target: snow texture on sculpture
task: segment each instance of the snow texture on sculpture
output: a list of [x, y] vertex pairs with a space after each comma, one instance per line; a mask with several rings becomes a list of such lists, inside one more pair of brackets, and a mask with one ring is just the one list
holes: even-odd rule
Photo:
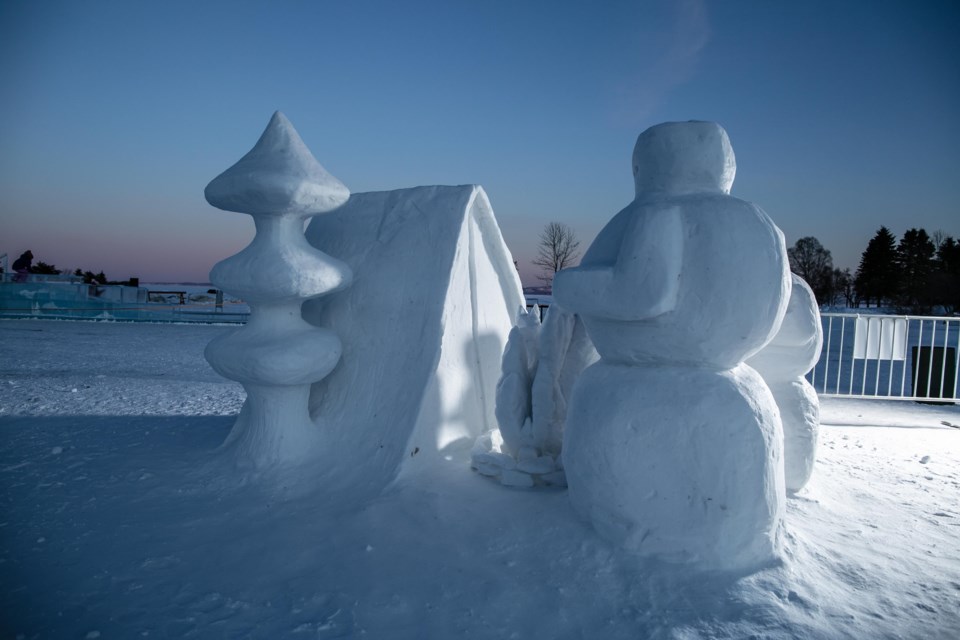
[[555, 302], [550, 307], [540, 335], [539, 358], [537, 371], [532, 388], [532, 429], [536, 446], [549, 455], [558, 456], [562, 453], [563, 430], [575, 381], [584, 370], [600, 358], [588, 336], [580, 318]]
[[350, 288], [304, 304], [304, 317], [308, 322], [334, 330], [343, 342], [344, 359], [333, 373], [311, 387], [310, 406], [314, 419], [323, 429], [324, 447], [316, 465], [323, 469], [325, 486], [364, 487], [374, 494], [395, 480], [403, 480], [449, 463], [456, 448], [468, 448], [479, 435], [495, 427], [494, 401], [501, 360], [517, 311], [524, 303], [520, 281], [484, 189], [476, 185], [427, 186], [384, 192], [354, 193], [340, 209], [312, 220], [305, 233], [310, 244], [343, 260], [355, 274]]
[[819, 399], [811, 384], [804, 377], [815, 365], [819, 359], [823, 341], [823, 333], [819, 310], [813, 291], [801, 277], [793, 273], [791, 294], [785, 316], [778, 332], [766, 346], [747, 361], [766, 381], [779, 408], [784, 432], [784, 460], [786, 489], [790, 492], [797, 492], [805, 486], [813, 471], [819, 427]]
[[643, 555], [709, 568], [749, 570], [777, 558], [785, 499], [780, 418], [773, 398], [760, 376], [742, 362], [769, 342], [783, 318], [791, 288], [783, 234], [759, 207], [729, 195], [737, 166], [726, 132], [714, 122], [689, 122], [657, 124], [639, 135], [632, 158], [637, 198], [605, 225], [578, 267], [557, 273], [553, 296], [567, 309], [580, 316], [602, 359], [583, 372], [576, 384], [564, 432], [563, 457], [572, 504], [601, 534]]
[[506, 452], [515, 457], [519, 455], [522, 446], [533, 446], [532, 435], [532, 384], [537, 371], [539, 358], [538, 349], [541, 330], [540, 306], [534, 305], [529, 312], [522, 308], [519, 311], [516, 325], [510, 332], [502, 360], [500, 377], [496, 389], [495, 415]]
[[552, 304], [541, 326], [539, 306], [534, 305], [530, 312], [520, 311], [516, 325], [511, 332], [502, 362], [500, 379], [497, 386], [496, 413], [498, 429], [480, 436], [472, 452], [472, 467], [482, 474], [499, 479], [502, 484], [525, 487], [540, 485], [565, 486], [562, 458], [562, 437], [569, 399], [575, 380], [585, 368], [597, 360], [598, 356], [580, 320], [557, 304]]
[[241, 382], [248, 398], [223, 448], [233, 451], [241, 464], [259, 469], [302, 463], [317, 451], [320, 433], [307, 411], [310, 385], [328, 375], [339, 362], [342, 343], [333, 332], [307, 324], [300, 315], [302, 302], [345, 288], [351, 281], [351, 271], [345, 264], [309, 246], [303, 234], [303, 219], [338, 208], [349, 198], [349, 190], [316, 161], [287, 118], [277, 111], [253, 149], [206, 187], [205, 196], [211, 206], [252, 215], [256, 225], [256, 236], [247, 248], [215, 265], [210, 275], [211, 283], [249, 303], [252, 316], [246, 326], [212, 340], [204, 353], [213, 368], [224, 377]]

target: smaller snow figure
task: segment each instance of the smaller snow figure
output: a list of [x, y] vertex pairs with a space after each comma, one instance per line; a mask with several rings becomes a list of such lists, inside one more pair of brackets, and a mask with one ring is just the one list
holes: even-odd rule
[[556, 458], [543, 451], [534, 437], [532, 423], [532, 385], [538, 366], [538, 350], [541, 331], [540, 308], [535, 305], [529, 312], [520, 308], [515, 327], [510, 332], [502, 360], [501, 377], [497, 385], [495, 413], [499, 428], [479, 436], [472, 452], [472, 467], [483, 475], [498, 479], [504, 485], [518, 487], [531, 487], [537, 484], [563, 485], [563, 475]]
[[597, 360], [598, 356], [579, 319], [554, 303], [541, 326], [539, 307], [535, 305], [528, 313], [521, 309], [515, 326], [511, 331], [502, 361], [501, 376], [497, 386], [495, 413], [499, 429], [480, 436], [474, 448], [471, 465], [481, 474], [497, 478], [504, 485], [526, 487], [538, 485], [566, 486], [562, 463], [561, 448], [568, 401], [576, 378], [586, 367]]
[[786, 490], [796, 492], [803, 488], [811, 476], [815, 460], [819, 420], [819, 401], [816, 392], [804, 376], [818, 361], [822, 347], [823, 337], [819, 310], [812, 290], [803, 279], [794, 274], [792, 291], [785, 317], [777, 334], [763, 349], [748, 360], [747, 364], [760, 373], [770, 388], [780, 410], [784, 435], [784, 460]]
[[534, 305], [530, 311], [520, 310], [516, 325], [510, 332], [502, 361], [501, 378], [497, 386], [496, 404], [495, 413], [505, 448], [512, 455], [516, 457], [523, 446], [532, 446], [532, 409], [531, 388], [538, 364], [538, 342], [541, 329], [540, 306]]
[[638, 137], [632, 158], [636, 198], [604, 227], [577, 267], [557, 273], [553, 296], [567, 309], [580, 316], [602, 359], [581, 374], [574, 388], [563, 436], [563, 459], [572, 507], [605, 537], [637, 553], [707, 569], [752, 570], [778, 557], [785, 498], [780, 417], [774, 399], [761, 377], [742, 362], [762, 348], [776, 333], [785, 312], [791, 284], [783, 234], [759, 207], [729, 195], [737, 166], [726, 132], [714, 122], [676, 122], [653, 126]]

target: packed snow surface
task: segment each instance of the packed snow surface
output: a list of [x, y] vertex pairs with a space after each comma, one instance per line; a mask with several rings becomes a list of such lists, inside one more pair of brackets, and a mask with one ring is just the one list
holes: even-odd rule
[[469, 470], [469, 450], [447, 449], [444, 463], [402, 479], [378, 497], [352, 503], [320, 486], [312, 493], [284, 500], [237, 481], [233, 469], [213, 452], [225, 437], [244, 398], [241, 385], [219, 378], [202, 358], [203, 347], [221, 328], [208, 326], [0, 320], [0, 638], [453, 638], [956, 638], [960, 632], [960, 407], [823, 399], [818, 460], [808, 486], [787, 501], [784, 561], [751, 575], [701, 574], [645, 561], [610, 546], [573, 515], [566, 490], [515, 490], [495, 484]]

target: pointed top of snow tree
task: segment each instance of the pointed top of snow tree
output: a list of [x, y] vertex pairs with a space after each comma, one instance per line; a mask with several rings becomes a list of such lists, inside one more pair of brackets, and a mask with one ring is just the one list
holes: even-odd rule
[[286, 215], [308, 216], [332, 210], [346, 202], [350, 194], [346, 186], [325, 170], [313, 156], [291, 123], [281, 112], [276, 111], [254, 147], [235, 164], [211, 181], [205, 189], [205, 197], [210, 204], [221, 209], [251, 214]]

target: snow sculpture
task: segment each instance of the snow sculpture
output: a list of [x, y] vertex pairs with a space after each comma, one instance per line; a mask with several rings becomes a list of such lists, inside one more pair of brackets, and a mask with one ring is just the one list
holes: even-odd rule
[[341, 344], [335, 332], [307, 325], [300, 314], [303, 300], [322, 296], [346, 287], [351, 282], [351, 271], [345, 264], [309, 246], [303, 234], [303, 219], [333, 210], [347, 201], [350, 192], [339, 180], [327, 173], [313, 157], [287, 118], [277, 111], [253, 149], [206, 187], [205, 196], [211, 206], [252, 215], [256, 225], [256, 236], [247, 248], [214, 266], [209, 278], [216, 286], [247, 301], [252, 311], [248, 325], [210, 341], [204, 354], [214, 369], [225, 377], [243, 383], [248, 399], [224, 446], [235, 451], [239, 462], [261, 468], [302, 462], [316, 452], [321, 433], [308, 414], [309, 386], [331, 372], [341, 356]]
[[562, 475], [557, 466], [556, 459], [537, 450], [532, 438], [532, 402], [531, 391], [538, 364], [538, 353], [541, 330], [540, 308], [535, 304], [530, 311], [520, 306], [516, 324], [509, 334], [500, 369], [500, 378], [496, 385], [495, 408], [496, 425], [477, 439], [471, 453], [471, 467], [483, 475], [496, 478], [506, 486], [531, 487], [538, 478], [548, 478], [555, 484], [562, 483]]
[[819, 425], [819, 401], [816, 392], [804, 376], [810, 371], [819, 359], [823, 340], [822, 328], [818, 306], [813, 292], [803, 279], [794, 274], [792, 278], [792, 290], [785, 316], [778, 332], [764, 348], [748, 360], [747, 364], [759, 372], [768, 385], [779, 408], [783, 426], [785, 479], [786, 489], [791, 492], [798, 492], [808, 482], [814, 466]]
[[457, 448], [468, 449], [478, 435], [495, 427], [494, 400], [501, 359], [517, 310], [525, 305], [520, 282], [486, 194], [480, 186], [427, 186], [386, 192], [354, 193], [340, 209], [312, 219], [305, 236], [314, 247], [341, 258], [355, 274], [350, 288], [304, 304], [304, 318], [314, 325], [328, 327], [340, 335], [346, 357], [330, 375], [313, 385], [310, 400], [314, 420], [323, 426], [324, 451], [318, 463], [330, 477], [324, 483], [348, 483], [376, 492], [395, 479], [423, 473], [449, 459]]
[[559, 272], [554, 283], [554, 298], [581, 317], [602, 359], [584, 371], [575, 386], [564, 433], [563, 458], [572, 504], [602, 535], [643, 555], [710, 568], [746, 570], [772, 560], [778, 552], [785, 499], [781, 426], [776, 404], [760, 375], [742, 362], [767, 344], [781, 323], [791, 288], [783, 235], [760, 208], [728, 195], [735, 175], [735, 158], [725, 131], [714, 122], [658, 124], [639, 135], [632, 160], [637, 198], [605, 225], [578, 267]]
[[569, 403], [575, 381], [584, 370], [600, 358], [587, 334], [581, 319], [555, 302], [550, 307], [540, 335], [539, 361], [532, 389], [532, 424], [534, 440], [537, 447], [549, 455], [558, 456], [562, 451], [563, 430]]
[[523, 446], [533, 446], [532, 437], [532, 402], [531, 391], [539, 360], [538, 350], [541, 332], [541, 320], [540, 307], [535, 304], [529, 312], [521, 307], [516, 325], [509, 334], [501, 365], [501, 375], [496, 388], [495, 415], [504, 447], [509, 454], [516, 457]]
[[497, 385], [496, 414], [498, 429], [484, 435], [477, 440], [472, 457], [473, 467], [481, 474], [496, 478], [505, 485], [524, 487], [539, 485], [566, 486], [561, 454], [563, 431], [568, 402], [575, 380], [583, 370], [599, 358], [577, 315], [565, 311], [559, 304], [552, 304], [541, 327], [539, 308], [535, 305], [530, 313], [521, 313], [509, 339], [502, 363], [500, 380]]

